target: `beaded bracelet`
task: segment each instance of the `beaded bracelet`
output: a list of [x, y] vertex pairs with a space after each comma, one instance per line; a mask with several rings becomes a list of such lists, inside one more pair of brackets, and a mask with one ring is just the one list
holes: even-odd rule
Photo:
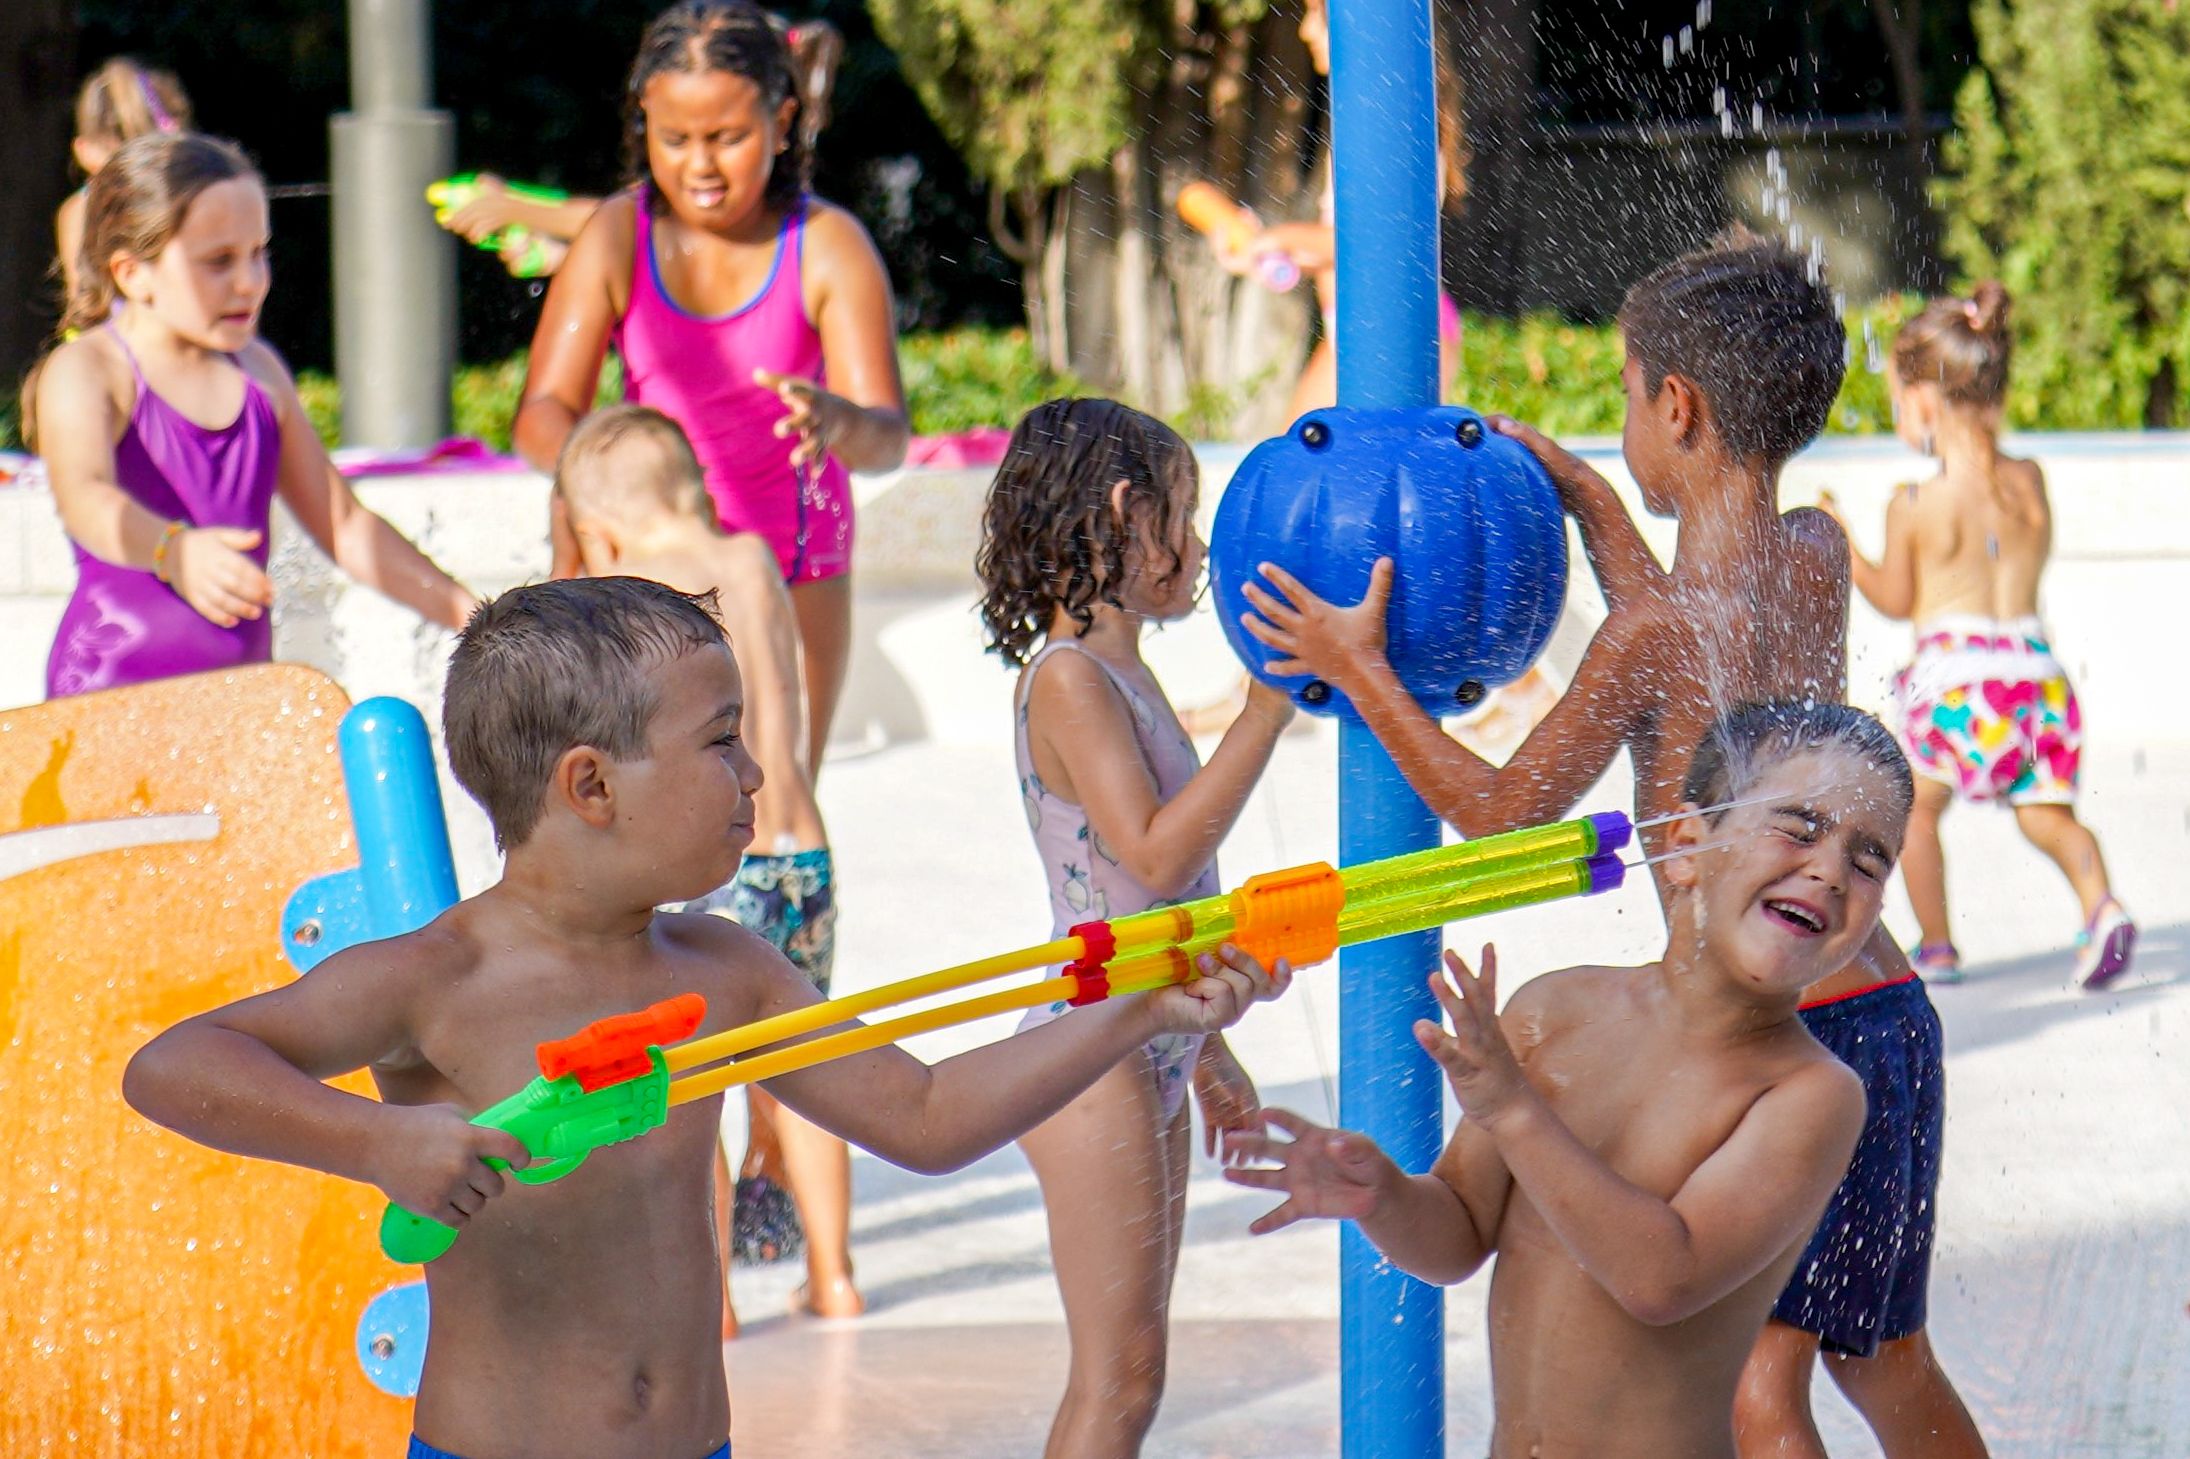
[[166, 558], [172, 544], [186, 528], [186, 524], [180, 520], [171, 520], [165, 526], [152, 554], [151, 570], [157, 580], [164, 583], [170, 582], [166, 569]]

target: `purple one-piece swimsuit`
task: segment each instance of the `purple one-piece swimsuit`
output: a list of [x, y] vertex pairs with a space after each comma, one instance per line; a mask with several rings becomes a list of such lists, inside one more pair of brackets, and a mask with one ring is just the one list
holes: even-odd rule
[[[60, 622], [47, 667], [47, 694], [58, 697], [271, 659], [271, 620], [266, 615], [223, 629], [197, 612], [170, 586], [149, 572], [107, 563], [72, 542], [79, 579]], [[157, 516], [195, 527], [236, 527], [261, 532], [261, 544], [249, 554], [263, 569], [267, 561], [269, 513], [279, 471], [280, 421], [272, 399], [247, 372], [244, 402], [235, 422], [209, 430], [190, 420], [152, 391], [131, 354], [137, 396], [127, 428], [115, 448], [116, 479], [123, 490]]]

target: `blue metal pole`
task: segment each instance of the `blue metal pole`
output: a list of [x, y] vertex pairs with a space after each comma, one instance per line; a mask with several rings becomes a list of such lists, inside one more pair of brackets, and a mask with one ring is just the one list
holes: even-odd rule
[[[1434, 76], [1430, 0], [1342, 0], [1329, 6], [1336, 239], [1338, 401], [1349, 408], [1434, 406], [1438, 398], [1438, 238]], [[1443, 1292], [1387, 1267], [1350, 1223], [1341, 1235], [1341, 1452], [1349, 1459], [1443, 1454]], [[1438, 1016], [1424, 981], [1439, 952], [1439, 934], [1428, 932], [1345, 950], [1340, 967], [1340, 1121], [1373, 1137], [1403, 1168], [1420, 1173], [1430, 1166], [1442, 1146], [1442, 1086], [1410, 1033], [1415, 1019]], [[1340, 860], [1347, 865], [1435, 845], [1439, 826], [1367, 729], [1350, 715], [1340, 722]]]

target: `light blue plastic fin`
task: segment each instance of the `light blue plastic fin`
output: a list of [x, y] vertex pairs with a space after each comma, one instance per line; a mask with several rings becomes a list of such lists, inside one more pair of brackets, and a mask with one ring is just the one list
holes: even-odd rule
[[307, 881], [290, 897], [282, 918], [282, 945], [293, 966], [304, 973], [332, 954], [359, 943], [398, 936], [425, 925], [458, 899], [452, 856], [427, 727], [417, 709], [392, 697], [375, 697], [353, 707], [344, 717], [338, 737], [350, 814], [359, 851], [359, 866]]
[[373, 939], [363, 878], [358, 868], [317, 877], [302, 884], [286, 903], [282, 918], [282, 948], [299, 973], [309, 972], [318, 962], [343, 949]]
[[413, 1398], [418, 1391], [427, 1341], [429, 1307], [425, 1282], [413, 1281], [381, 1291], [365, 1308], [357, 1330], [356, 1348], [359, 1362], [369, 1380], [378, 1388], [399, 1398]]

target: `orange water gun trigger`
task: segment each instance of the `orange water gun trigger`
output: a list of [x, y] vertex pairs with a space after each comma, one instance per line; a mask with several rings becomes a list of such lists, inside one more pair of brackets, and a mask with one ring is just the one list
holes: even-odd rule
[[662, 1001], [642, 1010], [601, 1019], [568, 1037], [538, 1045], [536, 1053], [541, 1076], [551, 1080], [569, 1073], [587, 1093], [650, 1071], [649, 1048], [675, 1043], [693, 1035], [706, 1015], [706, 1001], [699, 993], [688, 993]]

